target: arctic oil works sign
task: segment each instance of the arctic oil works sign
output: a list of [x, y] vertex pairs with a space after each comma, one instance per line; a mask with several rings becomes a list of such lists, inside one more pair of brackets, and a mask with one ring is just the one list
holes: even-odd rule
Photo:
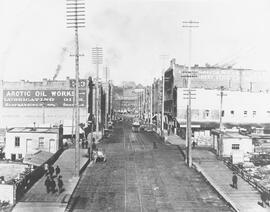
[[[70, 90], [58, 90], [54, 89], [56, 90], [3, 90], [3, 107], [73, 107], [74, 103], [74, 98], [75, 94], [74, 90], [68, 89]], [[79, 106], [81, 107], [85, 107], [86, 105], [86, 90], [85, 89], [79, 91]]]

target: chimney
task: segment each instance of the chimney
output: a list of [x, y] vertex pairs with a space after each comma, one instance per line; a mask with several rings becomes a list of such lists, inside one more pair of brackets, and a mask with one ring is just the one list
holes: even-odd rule
[[170, 63], [170, 69], [171, 67], [174, 71], [175, 68], [176, 60], [177, 59], [173, 58]]

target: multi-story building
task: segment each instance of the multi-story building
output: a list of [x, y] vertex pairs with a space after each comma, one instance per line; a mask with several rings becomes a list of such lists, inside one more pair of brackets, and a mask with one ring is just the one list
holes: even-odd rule
[[161, 126], [161, 122], [162, 104], [162, 92], [163, 86], [162, 81], [161, 79], [157, 79], [155, 78], [153, 83], [152, 86], [152, 105], [153, 121], [158, 127], [159, 129]]
[[[262, 124], [266, 126], [270, 121], [268, 113], [270, 113], [269, 102], [270, 96], [269, 92], [270, 84], [266, 82], [269, 78], [267, 72], [244, 69], [235, 69], [231, 67], [219, 67], [207, 65], [204, 67], [196, 65], [191, 68], [191, 81], [192, 97], [192, 124], [201, 129], [212, 129], [219, 126], [220, 116], [223, 113], [222, 121], [228, 125], [246, 125], [248, 126]], [[183, 65], [179, 65], [175, 63], [175, 59], [173, 59], [170, 66], [165, 73], [165, 115], [168, 116], [165, 121], [172, 119], [178, 121], [178, 127], [185, 129], [187, 101], [187, 77], [188, 67]], [[224, 90], [223, 105], [222, 111], [220, 114], [220, 90], [221, 86]]]
[[152, 108], [153, 114], [157, 114], [161, 113], [162, 109], [162, 80], [158, 79], [154, 79], [153, 85], [152, 88], [153, 91], [152, 96], [152, 100], [153, 110]]
[[[74, 107], [75, 80], [68, 79], [60, 81], [55, 81], [44, 79], [40, 82], [31, 82], [22, 80], [18, 82], [6, 82], [0, 81], [0, 97], [1, 101], [0, 106], [0, 127], [21, 126], [21, 127], [32, 126], [34, 122], [36, 126], [60, 124], [58, 123], [65, 124], [65, 122], [71, 123], [73, 115]], [[87, 92], [88, 92], [87, 85], [87, 80], [80, 80], [79, 96], [80, 116], [80, 122], [86, 122], [88, 115]]]

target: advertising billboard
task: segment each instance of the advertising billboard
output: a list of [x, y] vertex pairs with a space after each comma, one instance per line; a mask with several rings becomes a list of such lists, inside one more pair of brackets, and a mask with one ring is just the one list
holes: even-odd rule
[[[3, 90], [3, 107], [73, 107], [74, 94], [75, 94], [74, 90], [71, 89], [67, 90], [59, 90], [53, 89], [55, 90]], [[86, 90], [80, 90], [79, 93], [79, 106], [82, 107], [86, 107]]]

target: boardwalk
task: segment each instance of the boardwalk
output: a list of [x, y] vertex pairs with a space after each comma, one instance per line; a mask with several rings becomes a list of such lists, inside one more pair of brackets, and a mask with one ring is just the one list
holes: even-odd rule
[[[63, 177], [64, 186], [64, 190], [59, 196], [57, 193], [53, 194], [49, 193], [49, 194], [46, 193], [46, 189], [44, 185], [45, 177], [41, 178], [21, 199], [16, 205], [13, 211], [17, 212], [20, 211], [25, 212], [25, 211], [29, 212], [34, 211], [64, 211], [64, 210], [71, 195], [79, 179], [78, 177], [74, 177], [74, 149], [65, 150], [55, 163], [54, 166], [58, 165], [61, 169], [61, 173], [60, 173]], [[87, 154], [87, 150], [84, 149], [80, 151], [81, 155], [80, 166], [82, 167], [88, 161]]]
[[[249, 184], [245, 181], [242, 178], [238, 177], [238, 190], [231, 187], [232, 181], [232, 171], [221, 161], [216, 159], [216, 156], [211, 152], [207, 150], [203, 149], [192, 149], [192, 155], [194, 164], [198, 167], [213, 186], [222, 193], [224, 197], [236, 207], [236, 209], [242, 212], [259, 212], [270, 211], [270, 208], [264, 208], [259, 205], [261, 201], [260, 197], [260, 193], [256, 190]], [[174, 135], [168, 138], [168, 142], [174, 144], [179, 145], [184, 148], [186, 142], [179, 137]]]

